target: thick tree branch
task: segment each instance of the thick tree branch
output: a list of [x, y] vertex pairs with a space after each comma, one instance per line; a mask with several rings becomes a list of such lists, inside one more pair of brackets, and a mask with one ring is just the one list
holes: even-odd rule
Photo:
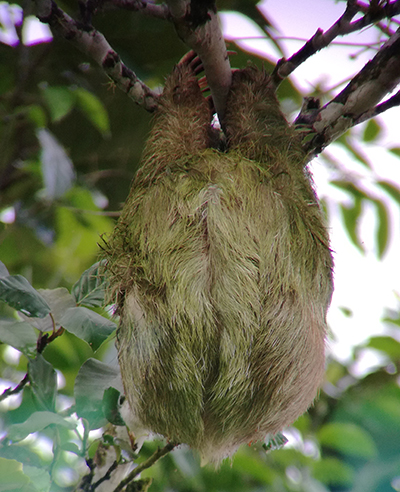
[[145, 85], [121, 60], [120, 56], [114, 51], [105, 38], [100, 32], [93, 28], [86, 30], [60, 8], [51, 0], [36, 0], [37, 8], [37, 16], [41, 21], [50, 25], [54, 32], [62, 36], [98, 63], [115, 84], [136, 102], [146, 108], [147, 110], [152, 111], [157, 107], [157, 101], [158, 95]]
[[162, 19], [168, 19], [169, 15], [169, 11], [166, 4], [156, 4], [152, 1], [138, 0], [107, 0], [112, 4], [119, 8], [125, 9], [131, 11], [140, 12], [147, 15], [157, 18]]
[[222, 123], [224, 118], [227, 96], [231, 83], [231, 69], [224, 39], [220, 27], [215, 7], [215, 1], [209, 0], [167, 0], [171, 16], [178, 34], [185, 43], [193, 50], [197, 53], [202, 62], [206, 76], [208, 85], [210, 88], [215, 108]]
[[350, 82], [343, 91], [321, 109], [314, 104], [314, 110], [308, 106], [308, 114], [300, 114], [296, 122], [304, 127], [304, 134], [308, 134], [313, 137], [307, 140], [305, 147], [310, 157], [320, 152], [330, 143], [336, 139], [348, 129], [365, 120], [397, 104], [399, 99], [398, 94], [378, 107], [377, 104], [400, 83], [400, 28], [382, 47], [372, 60], [367, 63], [364, 67]]

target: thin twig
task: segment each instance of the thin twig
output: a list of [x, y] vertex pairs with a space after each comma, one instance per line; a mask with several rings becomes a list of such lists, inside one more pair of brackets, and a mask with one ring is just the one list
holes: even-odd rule
[[164, 456], [174, 449], [177, 445], [177, 443], [169, 443], [162, 448], [158, 448], [156, 452], [145, 461], [138, 466], [123, 480], [120, 483], [114, 490], [113, 492], [119, 492], [127, 485], [137, 476], [146, 469], [150, 467], [157, 461]]
[[104, 476], [101, 478], [90, 487], [90, 491], [93, 491], [100, 485], [104, 482], [110, 479], [111, 477], [112, 472], [118, 467], [118, 462], [115, 460], [112, 464], [108, 469]]
[[[64, 333], [64, 329], [61, 327], [56, 331], [54, 331], [49, 337], [48, 333], [43, 334], [41, 333], [38, 338], [36, 344], [36, 350], [38, 354], [41, 354], [46, 346]], [[22, 391], [25, 386], [29, 381], [29, 375], [30, 374], [26, 373], [23, 379], [18, 384], [15, 388], [7, 388], [0, 396], [0, 402], [4, 400], [10, 396], [17, 394]], [[54, 319], [51, 312], [50, 314], [54, 323]]]
[[29, 381], [29, 377], [26, 373], [25, 376], [15, 388], [7, 388], [0, 396], [0, 402], [11, 396], [20, 392]]
[[[376, 9], [366, 9], [355, 0], [348, 0], [346, 9], [342, 16], [325, 32], [320, 29], [308, 40], [302, 48], [288, 59], [281, 58], [278, 63], [272, 75], [274, 84], [276, 87], [287, 77], [304, 62], [318, 51], [329, 46], [336, 37], [346, 35], [360, 30], [384, 18], [390, 18], [400, 13], [400, 0], [380, 6]], [[365, 15], [361, 18], [351, 22], [354, 17], [359, 11], [364, 11]]]

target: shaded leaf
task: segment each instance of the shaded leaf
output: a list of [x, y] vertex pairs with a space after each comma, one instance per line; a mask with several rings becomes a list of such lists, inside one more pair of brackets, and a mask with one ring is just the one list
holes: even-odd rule
[[50, 425], [58, 425], [71, 430], [77, 426], [73, 423], [64, 419], [61, 415], [47, 411], [40, 411], [32, 413], [24, 423], [14, 424], [9, 427], [8, 438], [14, 441], [18, 441], [22, 440], [30, 434], [44, 429]]
[[394, 154], [395, 156], [400, 157], [400, 147], [391, 147], [393, 148], [389, 148], [388, 151]]
[[352, 317], [353, 315], [353, 311], [347, 307], [341, 306], [339, 308], [341, 312], [342, 312], [344, 316], [348, 317]]
[[53, 122], [58, 122], [63, 118], [71, 111], [74, 106], [75, 102], [75, 98], [73, 94], [68, 87], [62, 86], [49, 86], [41, 88], [43, 89], [42, 93], [44, 97], [50, 112], [51, 118]]
[[104, 391], [103, 400], [103, 412], [107, 420], [111, 423], [118, 426], [124, 426], [126, 425], [121, 415], [120, 410], [120, 392], [113, 387], [109, 387]]
[[32, 326], [29, 323], [9, 320], [0, 320], [0, 342], [4, 343], [13, 347], [21, 352], [28, 357], [34, 357], [36, 353], [36, 349], [37, 337]]
[[7, 491], [16, 490], [20, 490], [22, 487], [30, 482], [30, 478], [23, 472], [23, 464], [13, 459], [6, 459], [0, 456], [0, 492]]
[[27, 113], [28, 117], [33, 124], [38, 128], [43, 128], [47, 126], [47, 119], [46, 114], [42, 106], [35, 104], [33, 104], [27, 107]]
[[400, 359], [400, 342], [391, 337], [387, 336], [376, 336], [370, 338], [366, 343], [365, 347], [372, 348], [386, 353], [392, 360], [396, 360]]
[[57, 381], [56, 372], [51, 364], [45, 360], [41, 354], [38, 354], [36, 358], [28, 362], [28, 371], [31, 389], [36, 400], [39, 406], [43, 409], [54, 411], [57, 389]]
[[72, 288], [71, 292], [75, 299], [77, 304], [78, 304], [90, 307], [99, 307], [103, 305], [104, 301], [105, 285], [104, 274], [100, 273], [103, 263], [101, 262], [97, 262], [86, 270]]
[[74, 93], [77, 99], [77, 103], [83, 111], [86, 116], [100, 133], [104, 135], [108, 135], [110, 131], [110, 126], [109, 121], [108, 114], [104, 106], [100, 100], [92, 93], [80, 87], [76, 89], [75, 88]]
[[106, 423], [107, 421], [103, 411], [103, 404], [104, 392], [110, 388], [114, 388], [119, 392], [123, 392], [121, 377], [119, 371], [112, 367], [95, 359], [89, 358], [82, 366], [79, 371], [75, 381], [74, 393], [76, 402], [76, 408], [79, 416], [87, 419], [92, 429], [100, 427]]
[[362, 252], [364, 252], [364, 248], [359, 239], [358, 234], [358, 221], [361, 214], [362, 208], [362, 199], [356, 199], [354, 206], [350, 207], [345, 206], [341, 204], [340, 207], [342, 213], [344, 226], [352, 243]]
[[[21, 316], [30, 322], [33, 326], [43, 332], [50, 331], [61, 326], [60, 321], [66, 310], [71, 307], [76, 307], [76, 303], [74, 297], [70, 294], [66, 288], [58, 288], [54, 289], [38, 289], [39, 294], [44, 298], [51, 310], [51, 317], [50, 314], [43, 318], [28, 318]], [[56, 324], [54, 328], [53, 322]]]
[[37, 467], [31, 466], [24, 464], [23, 469], [24, 473], [29, 477], [32, 483], [35, 490], [39, 492], [49, 492], [51, 484], [50, 477], [49, 473], [47, 471]]
[[234, 464], [235, 470], [264, 484], [268, 485], [272, 485], [274, 478], [274, 474], [272, 470], [265, 466], [265, 464], [259, 460], [255, 460], [252, 456], [245, 454], [237, 454], [234, 459]]
[[330, 184], [342, 190], [346, 191], [356, 199], [363, 199], [361, 198], [369, 199], [368, 195], [362, 190], [356, 187], [354, 183], [350, 181], [340, 180], [331, 180]]
[[362, 137], [364, 142], [371, 142], [377, 139], [380, 134], [381, 134], [382, 128], [381, 126], [376, 119], [370, 119], [367, 123], [364, 130], [363, 137]]
[[0, 278], [9, 276], [9, 274], [8, 270], [4, 264], [4, 263], [0, 261]]
[[349, 423], [332, 422], [323, 426], [318, 432], [317, 436], [321, 444], [322, 445], [335, 450], [345, 455], [354, 456], [367, 459], [374, 457], [377, 451], [374, 441], [368, 432], [355, 424]]
[[81, 452], [81, 451], [77, 445], [78, 444], [76, 444], [72, 442], [66, 442], [60, 446], [62, 450], [70, 452], [80, 456]]
[[60, 321], [62, 326], [67, 330], [88, 343], [95, 352], [105, 340], [115, 331], [116, 327], [115, 323], [108, 319], [84, 307], [75, 307], [67, 309]]
[[325, 484], [332, 486], [349, 486], [352, 484], [354, 477], [354, 469], [342, 461], [336, 458], [329, 457], [328, 458], [324, 458], [315, 462], [313, 468], [313, 476], [318, 480]]
[[394, 184], [390, 182], [386, 181], [377, 181], [377, 185], [384, 189], [388, 195], [400, 205], [400, 188], [398, 187]]
[[378, 226], [376, 234], [376, 238], [378, 253], [378, 257], [382, 258], [387, 248], [389, 239], [389, 218], [387, 209], [385, 203], [375, 198], [374, 203], [377, 207], [378, 215]]
[[45, 188], [43, 194], [46, 199], [53, 200], [60, 197], [71, 188], [75, 179], [75, 173], [72, 161], [68, 156], [62, 146], [53, 135], [50, 131], [44, 128], [40, 128], [37, 132], [37, 137], [41, 146], [41, 166], [44, 183]]
[[399, 317], [395, 318], [386, 317], [381, 321], [388, 322], [394, 324], [398, 326], [400, 326], [400, 314]]
[[355, 159], [366, 167], [369, 168], [371, 167], [370, 163], [366, 155], [363, 154], [352, 141], [351, 139], [346, 136], [343, 136], [345, 137], [336, 140], [336, 142], [344, 147]]
[[24, 314], [30, 317], [37, 317], [42, 318], [51, 312], [50, 307], [40, 294], [30, 284], [25, 278], [19, 275], [0, 278], [0, 299], [4, 301], [12, 307], [20, 311]]

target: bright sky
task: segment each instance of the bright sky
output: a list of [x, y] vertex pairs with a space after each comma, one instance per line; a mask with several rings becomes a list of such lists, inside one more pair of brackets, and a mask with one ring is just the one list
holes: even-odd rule
[[[350, 203], [348, 197], [327, 184], [331, 173], [320, 159], [315, 159], [311, 166], [319, 197], [332, 197], [328, 200], [331, 216], [331, 240], [335, 255], [335, 291], [328, 319], [333, 335], [330, 347], [337, 357], [343, 360], [350, 356], [350, 346], [357, 344], [374, 334], [382, 333], [385, 328], [380, 320], [385, 314], [384, 308], [398, 309], [400, 292], [400, 257], [400, 236], [399, 232], [400, 216], [398, 208], [391, 202], [391, 227], [392, 235], [387, 253], [382, 261], [377, 260], [375, 252], [374, 235], [376, 225], [375, 212], [372, 207], [364, 211], [360, 227], [366, 251], [365, 257], [351, 244], [343, 229], [339, 211], [334, 202]], [[330, 0], [263, 0], [260, 7], [277, 31], [279, 36], [306, 39], [310, 38], [318, 28], [328, 29], [344, 11], [345, 3]], [[400, 184], [400, 161], [385, 151], [386, 147], [400, 146], [400, 134], [398, 130], [400, 108], [394, 108], [379, 118], [386, 128], [378, 144], [361, 147], [372, 162], [372, 171], [357, 163], [343, 150], [334, 144], [327, 149], [344, 167], [359, 176], [364, 186], [374, 190], [375, 196], [383, 196], [379, 190], [371, 186], [371, 177], [377, 176]], [[354, 61], [348, 55], [361, 52], [360, 46], [333, 46], [312, 57], [297, 69], [293, 81], [306, 93], [317, 83], [323, 82], [326, 87], [332, 87], [359, 71], [372, 56], [371, 52], [359, 55]], [[222, 23], [225, 34], [230, 38], [259, 36], [262, 32], [256, 25], [225, 12], [222, 16]], [[266, 53], [276, 61], [280, 55], [268, 40], [247, 40], [239, 43], [261, 53]], [[337, 40], [342, 42], [361, 43], [376, 41], [376, 30], [368, 29]], [[367, 351], [355, 371], [362, 372], [377, 360], [376, 355]], [[297, 51], [305, 41], [281, 40], [288, 56]], [[353, 312], [353, 317], [346, 318], [338, 307], [349, 307]]]

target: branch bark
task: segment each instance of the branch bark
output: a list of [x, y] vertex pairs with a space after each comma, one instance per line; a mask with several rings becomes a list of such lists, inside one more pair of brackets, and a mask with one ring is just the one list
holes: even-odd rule
[[316, 154], [321, 152], [324, 148], [350, 128], [387, 109], [396, 105], [399, 101], [397, 94], [390, 101], [379, 106], [375, 106], [400, 83], [400, 27], [382, 47], [372, 60], [367, 63], [364, 67], [338, 95], [321, 109], [314, 109], [307, 116], [306, 125], [302, 124], [304, 119], [301, 113], [296, 121], [301, 131], [313, 137], [303, 145], [311, 158]]
[[231, 83], [232, 74], [225, 43], [219, 23], [215, 6], [215, 1], [205, 0], [167, 0], [171, 17], [179, 36], [191, 49], [197, 53], [202, 62], [208, 85], [210, 89], [216, 111], [222, 124], [225, 113], [227, 97]]
[[[276, 87], [287, 77], [304, 62], [313, 55], [322, 49], [330, 45], [335, 38], [349, 34], [360, 30], [385, 18], [391, 18], [400, 13], [400, 0], [385, 3], [374, 8], [370, 6], [368, 8], [364, 6], [356, 0], [348, 0], [344, 14], [325, 32], [320, 29], [311, 37], [299, 51], [294, 54], [287, 60], [283, 58], [279, 61], [272, 75], [273, 82]], [[358, 12], [363, 12], [364, 16], [352, 22], [352, 20]]]
[[149, 111], [154, 111], [157, 106], [158, 95], [143, 83], [122, 61], [119, 55], [114, 51], [105, 38], [100, 32], [93, 28], [86, 30], [67, 14], [52, 0], [36, 0], [37, 10], [37, 17], [41, 22], [48, 23], [55, 33], [60, 35], [66, 39], [80, 50], [89, 56], [101, 66], [105, 72], [113, 81], [116, 85], [137, 103]]

